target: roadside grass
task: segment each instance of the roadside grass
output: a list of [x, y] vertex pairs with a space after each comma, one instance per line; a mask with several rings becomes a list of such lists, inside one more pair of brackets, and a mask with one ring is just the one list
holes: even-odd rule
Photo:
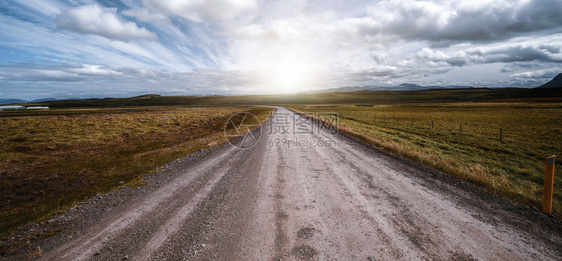
[[[558, 159], [555, 178], [553, 213], [558, 218], [562, 217], [562, 144], [562, 103], [443, 103], [441, 104], [422, 104], [371, 106], [363, 107], [352, 105], [290, 106], [291, 108], [305, 113], [320, 112], [338, 112], [338, 123], [340, 130], [363, 141], [434, 168], [482, 187], [496, 194], [526, 205], [541, 209], [545, 166], [545, 157], [558, 154]], [[500, 142], [500, 129], [502, 129], [502, 139]]]
[[113, 190], [123, 185], [136, 186], [143, 184], [142, 177], [150, 171], [166, 163], [190, 153], [227, 142], [223, 132], [226, 120], [234, 113], [245, 111], [251, 112], [263, 121], [273, 109], [256, 107], [248, 108], [240, 107], [194, 108], [166, 107], [162, 108], [139, 107], [132, 109], [73, 109], [27, 112], [0, 112], [0, 236], [8, 235], [13, 229], [29, 223], [46, 219], [52, 214], [65, 209], [90, 197]]

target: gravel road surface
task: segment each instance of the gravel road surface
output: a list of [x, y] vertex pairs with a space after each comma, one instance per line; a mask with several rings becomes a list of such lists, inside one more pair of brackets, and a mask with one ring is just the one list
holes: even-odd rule
[[[44, 260], [556, 260], [562, 260], [562, 226], [560, 221], [531, 209], [494, 196], [480, 189], [423, 166], [368, 146], [320, 125], [308, 125], [311, 121], [279, 107], [270, 123], [262, 126], [260, 141], [249, 149], [227, 145], [186, 157], [162, 167], [160, 171], [146, 178], [149, 184], [138, 189], [126, 188], [99, 196], [56, 216], [51, 221], [24, 227], [18, 232], [35, 237], [0, 254], [0, 260], [17, 260], [23, 257]], [[1, 244], [12, 244], [16, 238]]]

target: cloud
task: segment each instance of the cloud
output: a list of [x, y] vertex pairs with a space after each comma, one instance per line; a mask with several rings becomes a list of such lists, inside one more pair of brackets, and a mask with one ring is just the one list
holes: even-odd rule
[[391, 66], [372, 66], [374, 67], [357, 69], [352, 70], [349, 72], [347, 72], [351, 77], [360, 81], [365, 81], [379, 78], [380, 77], [387, 76], [391, 76], [398, 72], [398, 68]]
[[339, 26], [344, 30], [350, 30], [356, 35], [368, 39], [375, 36], [393, 37], [410, 40], [424, 40], [434, 42], [449, 42], [472, 41], [476, 42], [509, 39], [524, 33], [553, 29], [562, 26], [562, 19], [559, 14], [562, 13], [562, 2], [557, 0], [550, 0], [486, 1], [476, 2], [471, 0], [453, 1], [431, 1], [397, 0], [395, 1], [381, 1], [367, 8], [367, 15], [363, 17], [346, 19], [342, 20]]
[[[0, 47], [1, 52], [3, 47], [12, 50], [17, 50], [26, 54], [26, 59], [13, 62], [30, 61], [29, 57], [35, 57], [38, 63], [45, 59], [54, 60], [60, 62], [73, 61], [85, 64], [98, 64], [104, 66], [123, 68], [148, 68], [156, 70], [188, 71], [195, 67], [209, 66], [208, 61], [198, 58], [197, 48], [199, 44], [199, 39], [205, 39], [198, 33], [191, 33], [192, 39], [187, 37], [179, 32], [172, 34], [165, 30], [160, 29], [159, 33], [169, 38], [179, 41], [192, 40], [188, 44], [181, 45], [190, 49], [193, 53], [185, 53], [170, 46], [171, 42], [159, 41], [132, 41], [128, 42], [118, 41], [92, 35], [80, 35], [63, 31], [53, 30], [34, 23], [24, 22], [8, 16], [0, 15], [0, 31], [3, 32]], [[205, 48], [214, 48], [213, 42], [201, 46]], [[11, 61], [5, 56], [4, 63], [0, 57], [0, 65]], [[172, 25], [162, 25], [166, 29]]]
[[146, 39], [153, 40], [157, 39], [157, 35], [143, 27], [139, 28], [134, 22], [123, 22], [116, 16], [117, 10], [116, 8], [104, 8], [96, 4], [92, 4], [68, 9], [64, 11], [56, 16], [56, 24], [58, 29], [64, 29], [81, 33], [100, 35], [107, 38], [116, 40], [127, 41], [138, 39]]
[[549, 69], [538, 70], [530, 72], [526, 72], [518, 73], [510, 75], [511, 79], [516, 82], [523, 82], [528, 87], [534, 87], [539, 86], [553, 79], [557, 75], [561, 72], [560, 68], [547, 68]]
[[170, 20], [167, 16], [160, 13], [151, 12], [146, 8], [139, 8], [135, 9], [131, 9], [123, 11], [122, 14], [128, 16], [134, 17], [141, 21], [146, 22], [155, 22], [161, 24], [170, 22]]
[[[258, 9], [258, 4], [256, 0], [182, 0], [171, 1], [151, 0], [145, 0], [144, 3], [148, 10], [168, 16], [178, 16], [196, 22], [202, 22], [223, 20], [227, 20], [256, 12]], [[142, 11], [133, 11], [137, 13]]]
[[61, 64], [49, 65], [38, 65], [32, 62], [28, 63], [21, 63], [9, 66], [0, 66], [2, 69], [0, 72], [0, 80], [22, 82], [72, 82], [94, 80], [102, 77], [117, 76], [125, 75], [117, 69], [96, 65], [84, 64], [73, 62], [69, 62]]
[[428, 62], [433, 63], [430, 65], [436, 65], [437, 63], [448, 64], [454, 66], [463, 66], [467, 64], [470, 59], [465, 51], [460, 51], [449, 54], [446, 54], [445, 52], [428, 48], [423, 48], [420, 52], [416, 53], [415, 57], [419, 60], [423, 62]]
[[[73, 62], [68, 62], [51, 65], [40, 65], [32, 63], [26, 63], [7, 66], [0, 66], [0, 89], [9, 94], [20, 93], [12, 97], [19, 97], [27, 99], [34, 99], [47, 97], [51, 96], [40, 91], [46, 89], [50, 93], [56, 93], [57, 98], [74, 97], [86, 98], [91, 97], [127, 97], [149, 93], [156, 93], [170, 95], [235, 94], [260, 93], [264, 94], [276, 91], [268, 88], [266, 81], [260, 81], [259, 72], [209, 69], [196, 69], [190, 72], [168, 73], [156, 70], [129, 68], [114, 68], [97, 65], [82, 64]], [[29, 91], [23, 94], [21, 89]]]
[[68, 69], [68, 71], [76, 73], [80, 75], [101, 76], [109, 76], [122, 75], [123, 73], [114, 70], [110, 68], [104, 67], [97, 65], [82, 65], [77, 68], [72, 68]]
[[75, 82], [83, 80], [80, 75], [59, 70], [53, 69], [16, 68], [8, 68], [4, 67], [0, 73], [3, 82], [66, 82]]
[[495, 63], [533, 62], [562, 63], [562, 45], [558, 44], [535, 44], [523, 43], [509, 44], [506, 43], [495, 46], [484, 46], [468, 48], [465, 50], [446, 53], [442, 51], [424, 48], [414, 56], [421, 61], [428, 62], [432, 65], [443, 65], [447, 64], [453, 66], [464, 66], [470, 64]]
[[517, 73], [510, 76], [511, 78], [529, 80], [540, 79], [544, 82], [551, 80], [553, 78], [560, 73], [561, 73], [560, 69], [552, 68], [548, 68], [550, 69], [536, 70], [538, 71]]

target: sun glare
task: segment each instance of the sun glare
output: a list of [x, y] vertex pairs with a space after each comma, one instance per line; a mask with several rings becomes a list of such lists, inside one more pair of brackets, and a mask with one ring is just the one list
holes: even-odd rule
[[276, 89], [278, 87], [278, 91], [284, 93], [294, 93], [302, 90], [305, 86], [308, 81], [309, 69], [307, 67], [308, 63], [301, 58], [299, 58], [292, 56], [287, 56], [289, 57], [284, 57], [282, 61], [279, 61], [271, 68], [272, 72], [272, 83]]
[[305, 78], [305, 73], [304, 68], [302, 68], [296, 64], [290, 64], [286, 63], [288, 64], [283, 64], [276, 68], [273, 73], [273, 77], [274, 85], [279, 88], [280, 91], [287, 93], [295, 92], [299, 91], [299, 89], [303, 87]]
[[234, 70], [249, 71], [255, 72], [255, 79], [268, 93], [295, 93], [309, 89], [319, 82], [316, 81], [324, 80], [322, 72], [322, 64], [311, 56], [312, 51], [302, 46], [288, 46], [277, 43], [271, 43], [271, 44], [257, 50], [243, 52], [240, 59], [233, 68]]

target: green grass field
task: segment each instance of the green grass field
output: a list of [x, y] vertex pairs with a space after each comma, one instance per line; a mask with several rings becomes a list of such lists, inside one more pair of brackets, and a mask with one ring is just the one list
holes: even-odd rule
[[407, 91], [369, 91], [347, 92], [307, 93], [276, 95], [212, 96], [197, 97], [193, 96], [173, 96], [145, 95], [128, 98], [114, 98], [54, 101], [32, 104], [39, 106], [49, 106], [53, 108], [112, 108], [138, 106], [200, 106], [204, 107], [213, 106], [264, 105], [295, 104], [307, 105], [314, 104], [393, 104], [417, 103], [454, 102], [513, 101], [520, 101], [535, 102], [539, 101], [554, 102], [562, 102], [562, 88], [552, 89], [501, 88], [468, 88], [464, 89], [450, 89]]
[[[290, 106], [300, 112], [338, 112], [338, 123], [342, 130], [360, 139], [389, 151], [406, 157], [483, 187], [497, 194], [521, 203], [541, 209], [545, 167], [545, 157], [553, 155], [559, 155], [558, 163], [562, 162], [562, 103], [443, 103], [433, 104], [389, 105], [361, 107], [353, 105], [319, 106]], [[557, 217], [562, 217], [562, 167], [559, 163], [556, 169], [555, 180], [553, 212]], [[500, 128], [503, 133], [500, 142]]]
[[226, 142], [223, 130], [227, 119], [236, 112], [250, 111], [263, 121], [273, 109], [267, 108], [182, 108], [174, 107], [154, 108], [140, 107], [131, 109], [69, 109], [45, 111], [0, 111], [0, 186], [0, 235], [5, 235], [18, 226], [43, 219], [54, 213], [92, 196], [109, 191], [123, 185], [139, 185], [144, 174], [166, 163], [195, 151]]

